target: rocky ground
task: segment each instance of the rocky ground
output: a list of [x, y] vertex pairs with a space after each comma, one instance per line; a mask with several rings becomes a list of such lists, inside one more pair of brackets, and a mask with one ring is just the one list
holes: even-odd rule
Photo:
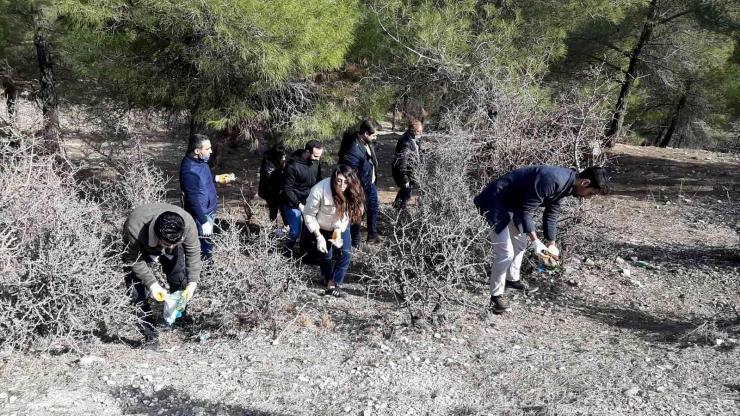
[[[366, 296], [362, 283], [350, 278], [348, 299], [324, 299], [317, 288], [309, 288], [294, 309], [285, 312], [278, 341], [264, 329], [228, 337], [212, 332], [207, 339], [187, 329], [164, 330], [160, 352], [147, 352], [119, 342], [88, 344], [73, 352], [16, 354], [7, 352], [0, 356], [0, 415], [539, 415], [740, 415], [740, 375], [737, 371], [740, 336], [740, 265], [737, 216], [739, 159], [707, 152], [618, 146], [613, 153], [615, 194], [596, 203], [607, 224], [598, 243], [609, 247], [610, 256], [593, 256], [587, 246], [568, 262], [565, 275], [532, 274], [528, 279], [543, 289], [530, 297], [515, 296], [513, 312], [494, 316], [483, 311], [487, 298], [485, 284], [462, 295], [481, 308], [452, 313], [441, 327], [411, 327], [392, 303]], [[249, 178], [257, 165], [234, 156], [225, 160], [225, 170]], [[382, 178], [386, 203], [394, 195], [387, 178]], [[392, 136], [382, 145], [392, 151]]]

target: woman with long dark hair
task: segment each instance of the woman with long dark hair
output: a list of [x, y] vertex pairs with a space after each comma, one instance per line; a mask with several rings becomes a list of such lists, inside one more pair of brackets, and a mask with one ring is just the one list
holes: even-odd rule
[[[303, 214], [306, 227], [316, 240], [316, 247], [319, 252], [320, 267], [326, 288], [326, 294], [343, 298], [348, 295], [341, 289], [343, 281], [351, 259], [352, 251], [350, 229], [350, 225], [359, 224], [361, 220], [365, 202], [365, 195], [357, 175], [353, 169], [345, 165], [339, 165], [333, 171], [331, 177], [318, 182], [311, 190], [303, 210]], [[338, 255], [334, 256], [334, 248], [338, 251]]]
[[[285, 147], [281, 144], [277, 144], [266, 151], [261, 162], [259, 182], [258, 195], [266, 201], [269, 209], [269, 215], [270, 221], [275, 222], [279, 211], [281, 198], [283, 190], [283, 173], [285, 166]], [[288, 225], [283, 216], [283, 224]]]

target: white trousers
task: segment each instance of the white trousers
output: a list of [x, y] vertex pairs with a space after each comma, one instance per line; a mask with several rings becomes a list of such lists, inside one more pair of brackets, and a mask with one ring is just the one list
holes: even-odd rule
[[500, 233], [496, 234], [492, 226], [489, 235], [494, 247], [494, 256], [490, 279], [490, 291], [492, 296], [499, 296], [504, 293], [505, 285], [505, 280], [514, 281], [520, 280], [520, 268], [527, 245], [527, 236], [523, 233], [519, 233], [512, 220], [505, 229]]

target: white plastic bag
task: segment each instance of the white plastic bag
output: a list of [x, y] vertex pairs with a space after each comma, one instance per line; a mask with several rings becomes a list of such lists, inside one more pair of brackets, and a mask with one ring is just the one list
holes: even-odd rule
[[187, 301], [182, 295], [182, 291], [176, 291], [176, 292], [169, 294], [164, 301], [163, 317], [165, 321], [168, 326], [174, 324], [177, 318], [181, 317], [186, 305]]

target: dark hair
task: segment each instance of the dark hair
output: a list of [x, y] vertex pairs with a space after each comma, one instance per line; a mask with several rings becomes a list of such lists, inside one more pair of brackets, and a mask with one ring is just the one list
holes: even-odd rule
[[360, 124], [358, 132], [359, 136], [360, 135], [367, 133], [372, 134], [370, 135], [377, 133], [377, 131], [376, 126], [374, 122], [370, 120], [365, 120]]
[[201, 134], [195, 134], [190, 137], [188, 145], [187, 153], [193, 153], [196, 149], [200, 149], [205, 141], [210, 141], [209, 137]]
[[316, 140], [309, 140], [305, 145], [305, 150], [309, 152], [309, 153], [313, 153], [314, 148], [315, 149], [322, 149], [324, 148], [324, 144], [320, 141]]
[[599, 189], [601, 194], [604, 195], [608, 194], [610, 191], [609, 184], [609, 180], [606, 173], [605, 168], [597, 166], [587, 168], [578, 174], [578, 179], [586, 179], [590, 181], [588, 188], [592, 188]]
[[[349, 217], [349, 222], [353, 225], [358, 224], [362, 221], [363, 208], [365, 204], [365, 194], [355, 171], [347, 165], [338, 165], [333, 171], [331, 177], [331, 186], [333, 198], [336, 208], [336, 214], [338, 218], [343, 218], [345, 214]], [[335, 181], [339, 174], [343, 175], [348, 182], [346, 190], [342, 193], [337, 192]]]
[[165, 241], [170, 244], [177, 244], [182, 240], [185, 228], [185, 223], [183, 218], [178, 213], [167, 211], [159, 215], [156, 219], [154, 225], [154, 232], [157, 238]]
[[281, 144], [276, 144], [265, 152], [265, 156], [277, 166], [282, 158], [286, 154], [285, 147]]

